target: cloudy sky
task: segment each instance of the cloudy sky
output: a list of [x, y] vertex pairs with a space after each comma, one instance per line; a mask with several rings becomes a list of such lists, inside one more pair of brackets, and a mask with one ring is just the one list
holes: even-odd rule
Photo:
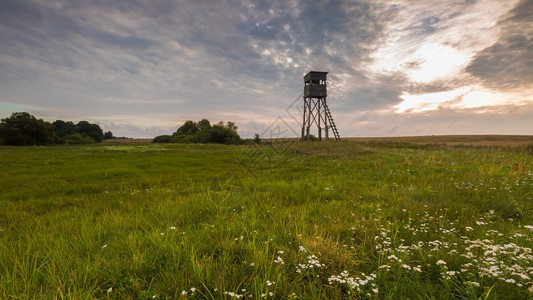
[[0, 117], [4, 118], [16, 111], [26, 111], [46, 120], [85, 120], [97, 123], [117, 136], [146, 137], [171, 133], [186, 120], [236, 121], [241, 136], [248, 137], [283, 123], [287, 134], [297, 135], [301, 131], [299, 108], [302, 102], [303, 77], [309, 70], [328, 71], [328, 102], [341, 136], [384, 136], [462, 134], [533, 134], [533, 0], [427, 1], [423, 0], [361, 1], [286, 0], [282, 1], [215, 0], [176, 1], [164, 0], [96, 0], [92, 1], [4, 0], [0, 6]]

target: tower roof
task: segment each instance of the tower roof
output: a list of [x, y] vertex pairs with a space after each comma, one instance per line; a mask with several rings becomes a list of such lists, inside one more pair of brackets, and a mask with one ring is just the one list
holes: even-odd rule
[[324, 75], [328, 74], [328, 72], [320, 71], [311, 71], [307, 73], [304, 77], [307, 77], [308, 75], [315, 74], [324, 74]]
[[304, 81], [307, 82], [314, 81], [318, 81], [322, 80], [325, 81], [327, 76], [328, 72], [315, 71], [311, 71], [304, 76]]

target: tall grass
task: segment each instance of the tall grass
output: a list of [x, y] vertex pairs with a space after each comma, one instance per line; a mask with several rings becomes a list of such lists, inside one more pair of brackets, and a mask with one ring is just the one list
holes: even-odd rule
[[193, 299], [268, 298], [316, 299], [351, 298], [397, 299], [402, 298], [472, 299], [491, 298], [521, 299], [531, 297], [533, 292], [533, 157], [526, 151], [508, 151], [504, 148], [431, 146], [349, 142], [345, 143], [294, 143], [286, 153], [279, 154], [268, 145], [257, 147], [263, 161], [252, 174], [242, 164], [247, 149], [237, 146], [195, 145], [102, 145], [55, 147], [0, 148], [0, 298], [77, 298], [189, 298]]

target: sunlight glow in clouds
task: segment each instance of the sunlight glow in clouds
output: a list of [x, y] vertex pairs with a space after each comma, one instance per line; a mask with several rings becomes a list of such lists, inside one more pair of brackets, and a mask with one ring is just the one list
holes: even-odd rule
[[417, 82], [428, 83], [437, 80], [457, 76], [471, 60], [473, 54], [472, 51], [462, 51], [450, 46], [437, 43], [422, 43], [408, 46], [400, 44], [396, 45], [392, 44], [382, 49], [378, 50], [374, 56], [375, 63], [369, 67], [376, 72], [402, 72], [406, 74], [410, 80]]
[[415, 62], [420, 62], [419, 66], [407, 70], [406, 73], [411, 80], [417, 82], [422, 82], [427, 83], [439, 79], [457, 76], [463, 68], [467, 65], [470, 60], [470, 57], [451, 47], [439, 44], [424, 44], [414, 53], [413, 58]]
[[[506, 105], [523, 105], [532, 102], [531, 93], [505, 93], [484, 87], [471, 76], [465, 74], [466, 68], [478, 52], [496, 43], [501, 33], [497, 24], [519, 1], [485, 1], [466, 8], [466, 13], [462, 14], [461, 7], [447, 2], [434, 2], [430, 1], [416, 4], [399, 0], [396, 4], [407, 9], [408, 13], [402, 14], [398, 21], [389, 25], [394, 29], [382, 47], [375, 52], [373, 64], [368, 67], [376, 73], [403, 73], [412, 83], [431, 84], [438, 81], [445, 82], [455, 80], [455, 88], [437, 92], [415, 93], [404, 92], [400, 97], [403, 101], [391, 107], [395, 113], [412, 113], [425, 112], [442, 109], [465, 109]], [[457, 87], [457, 80], [464, 80], [463, 86]], [[454, 14], [460, 14], [457, 18], [450, 18]]]
[[446, 104], [450, 107], [456, 107], [461, 101], [462, 103], [461, 97], [471, 89], [467, 87], [463, 87], [452, 91], [448, 91], [419, 95], [415, 95], [405, 94], [400, 97], [404, 100], [399, 104], [394, 106], [396, 113], [417, 112], [422, 112], [427, 111], [434, 110], [438, 109], [442, 105]]
[[[487, 112], [489, 107], [495, 107], [507, 105], [513, 105], [518, 107], [524, 105], [533, 104], [533, 99], [529, 99], [525, 98], [525, 93], [515, 93], [511, 94], [498, 92], [490, 90], [479, 85], [467, 86], [449, 91], [418, 95], [404, 94], [400, 97], [404, 100], [393, 107], [396, 113], [415, 113], [424, 112], [441, 109], [461, 109], [486, 108], [479, 112]], [[521, 101], [514, 100], [523, 98], [525, 99]]]

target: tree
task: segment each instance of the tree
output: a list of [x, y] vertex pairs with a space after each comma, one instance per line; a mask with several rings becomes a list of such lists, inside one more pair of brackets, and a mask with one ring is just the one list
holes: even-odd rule
[[113, 139], [114, 137], [112, 132], [111, 131], [107, 131], [106, 133], [105, 131], [103, 138], [106, 139]]
[[[80, 144], [101, 142], [104, 137], [102, 129], [96, 124], [92, 124], [86, 121], [80, 121], [77, 125], [70, 121], [57, 120], [51, 123], [38, 119], [26, 112], [15, 112], [8, 118], [0, 120], [0, 144], [9, 145], [42, 145], [66, 143], [71, 144]], [[112, 137], [112, 133], [110, 131], [105, 134]]]
[[226, 127], [228, 129], [232, 131], [237, 132], [238, 126], [236, 126], [236, 124], [234, 122], [228, 121]]
[[[172, 136], [172, 141], [179, 143], [209, 143], [232, 144], [242, 143], [240, 136], [237, 133], [237, 127], [234, 122], [227, 122], [225, 125], [224, 122], [220, 122], [214, 125], [211, 125], [210, 121], [206, 119], [202, 119], [198, 123], [188, 120], [174, 132]], [[164, 138], [157, 137], [157, 140], [164, 140]]]
[[261, 141], [260, 135], [257, 133], [255, 133], [254, 136], [254, 143], [259, 144]]
[[94, 139], [98, 142], [101, 142], [103, 138], [103, 132], [101, 128], [96, 124], [92, 124], [86, 121], [81, 121], [76, 125], [79, 133], [83, 135], [85, 135]]
[[53, 125], [41, 119], [37, 119], [32, 115], [26, 112], [15, 112], [9, 117], [1, 120], [0, 127], [0, 141], [5, 145], [43, 145], [59, 143], [62, 141], [55, 134]]
[[58, 136], [62, 138], [70, 135], [78, 133], [78, 131], [77, 127], [73, 122], [69, 121], [66, 122], [61, 120], [57, 120], [52, 123], [53, 127], [54, 125], [54, 130], [57, 136]]
[[174, 132], [173, 136], [182, 135], [192, 135], [196, 134], [199, 130], [197, 124], [194, 122], [190, 120], [187, 120], [183, 125], [179, 127], [175, 133]]
[[201, 119], [197, 124], [198, 131], [199, 130], [206, 130], [211, 128], [211, 126], [210, 121], [206, 119]]
[[11, 126], [8, 125], [4, 123], [0, 123], [0, 145], [26, 145], [28, 144], [28, 140], [21, 130], [18, 128]]

